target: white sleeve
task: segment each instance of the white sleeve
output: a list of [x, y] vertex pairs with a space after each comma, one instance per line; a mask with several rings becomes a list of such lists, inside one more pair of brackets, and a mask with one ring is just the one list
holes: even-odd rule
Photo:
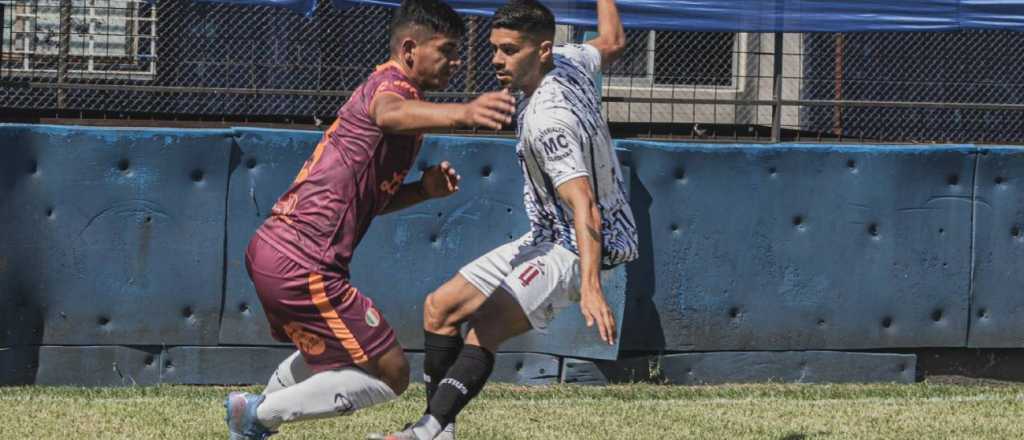
[[528, 145], [543, 173], [551, 180], [555, 188], [574, 178], [590, 175], [583, 156], [583, 143], [578, 130], [571, 129], [574, 125], [568, 115], [551, 112], [532, 119]]
[[565, 57], [573, 61], [582, 66], [590, 77], [594, 77], [600, 70], [601, 66], [601, 56], [599, 51], [595, 47], [588, 44], [568, 44], [556, 47], [554, 53]]

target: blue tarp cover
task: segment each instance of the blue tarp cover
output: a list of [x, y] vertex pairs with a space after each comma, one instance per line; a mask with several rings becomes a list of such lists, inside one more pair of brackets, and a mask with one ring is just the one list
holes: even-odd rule
[[[952, 31], [966, 29], [987, 29], [1024, 30], [1024, 0], [881, 0], [840, 2], [820, 0], [618, 0], [618, 4], [626, 28], [691, 31], [757, 32]], [[560, 23], [579, 25], [595, 25], [596, 16], [594, 0], [544, 0], [551, 7]], [[283, 6], [302, 13], [312, 14], [317, 0], [218, 0], [228, 3]], [[450, 0], [451, 4], [461, 13], [473, 15], [489, 15], [506, 0], [484, 0], [470, 1]], [[332, 0], [335, 7], [344, 8], [362, 5], [397, 6], [401, 1], [371, 0]]]

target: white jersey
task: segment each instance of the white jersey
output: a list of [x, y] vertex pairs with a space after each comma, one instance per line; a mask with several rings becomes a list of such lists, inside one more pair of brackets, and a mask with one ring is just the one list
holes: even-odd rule
[[587, 175], [594, 190], [602, 219], [602, 266], [609, 267], [633, 260], [638, 256], [638, 240], [635, 222], [625, 194], [623, 178], [608, 129], [600, 110], [600, 98], [593, 78], [600, 68], [600, 53], [592, 45], [561, 45], [554, 49], [554, 69], [547, 74], [531, 97], [521, 100], [518, 106], [518, 142], [516, 151], [524, 173], [524, 202], [531, 225], [534, 243], [554, 242], [577, 254], [578, 250], [572, 211], [558, 196], [556, 190], [563, 182]]

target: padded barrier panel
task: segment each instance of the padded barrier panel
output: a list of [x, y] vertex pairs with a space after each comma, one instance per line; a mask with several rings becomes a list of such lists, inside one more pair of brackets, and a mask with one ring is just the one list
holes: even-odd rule
[[720, 352], [675, 354], [656, 357], [594, 362], [575, 359], [564, 359], [563, 382], [598, 385], [612, 382], [627, 382], [639, 380], [654, 380], [660, 383], [693, 385], [708, 384], [762, 382], [805, 383], [867, 383], [880, 382], [911, 383], [915, 380], [916, 356], [911, 354], [866, 353], [823, 351], [804, 351], [800, 352]]
[[0, 386], [9, 385], [21, 385], [34, 383], [35, 379], [36, 368], [38, 364], [38, 347], [30, 346], [15, 346], [13, 347], [0, 347]]
[[265, 385], [278, 365], [295, 351], [291, 347], [171, 347], [166, 350], [164, 358], [164, 369], [161, 377], [162, 383], [218, 385]]
[[[924, 377], [933, 383], [952, 382], [958, 384], [988, 384], [987, 380], [993, 380], [1024, 382], [1024, 349], [981, 349], [959, 348], [925, 348], [913, 350], [918, 357], [917, 368], [919, 378]], [[963, 378], [974, 378], [974, 381], [964, 381]]]
[[216, 344], [221, 303], [225, 201], [231, 136], [227, 130], [116, 129], [28, 125], [0, 125], [0, 135], [5, 157], [0, 166], [0, 266], [0, 309], [0, 344], [83, 344]]
[[[454, 276], [461, 267], [496, 247], [521, 236], [529, 230], [522, 199], [522, 176], [514, 151], [514, 140], [458, 137], [428, 137], [422, 147], [417, 168], [421, 170], [445, 160], [449, 160], [462, 176], [459, 193], [448, 198], [430, 201], [377, 219], [356, 252], [352, 268], [353, 280], [361, 290], [372, 298], [395, 329], [403, 346], [413, 349], [422, 348], [422, 304], [426, 295]], [[618, 347], [601, 343], [596, 330], [586, 328], [578, 307], [574, 305], [561, 312], [549, 326], [548, 336], [532, 332], [509, 341], [501, 347], [505, 351], [524, 351], [607, 359], [616, 357]], [[604, 273], [606, 294], [617, 321], [621, 322], [623, 302], [624, 270]], [[420, 180], [421, 172], [411, 172], [407, 181]]]
[[688, 144], [684, 145], [621, 141], [619, 146], [629, 149], [633, 175], [631, 199], [641, 233], [641, 260], [629, 266], [629, 301], [622, 329], [624, 351], [707, 350], [847, 349], [928, 346], [962, 346], [966, 343], [974, 156], [971, 147], [846, 147], [823, 145], [736, 146]]
[[[503, 383], [510, 383], [522, 385], [545, 385], [558, 383], [560, 376], [560, 358], [548, 355], [533, 353], [502, 352], [496, 355], [494, 369], [489, 379], [490, 382]], [[423, 383], [423, 352], [407, 352], [411, 370], [411, 381], [415, 383]]]
[[43, 346], [30, 348], [37, 351], [38, 363], [34, 381], [24, 382], [45, 385], [106, 386], [152, 385], [161, 383], [231, 385], [265, 384], [278, 364], [292, 353], [292, 349], [281, 347], [184, 347], [72, 346]]
[[1007, 148], [985, 148], [985, 154], [980, 155], [976, 183], [977, 199], [975, 217], [975, 266], [970, 331], [968, 346], [976, 348], [1024, 348], [1024, 256], [1024, 147]]
[[[288, 347], [174, 347], [168, 349], [164, 358], [165, 366], [161, 379], [165, 383], [190, 384], [233, 384], [244, 385], [248, 384], [261, 385], [265, 384], [279, 364], [294, 351]], [[559, 357], [532, 353], [499, 353], [496, 357], [495, 367], [490, 381], [534, 385], [557, 383], [559, 376]], [[407, 352], [410, 368], [411, 382], [423, 383], [423, 353]]]
[[164, 371], [173, 371], [174, 365], [163, 359], [160, 347], [145, 348], [120, 346], [40, 346], [38, 350], [38, 367], [34, 384], [41, 385], [97, 386], [126, 386], [159, 384]]
[[[286, 347], [208, 347], [186, 346], [178, 347], [78, 346], [0, 347], [0, 385], [25, 385], [124, 386], [161, 384], [238, 385], [264, 385], [278, 365], [292, 353], [293, 349]], [[560, 359], [554, 356], [532, 353], [499, 353], [490, 380], [494, 382], [513, 383], [523, 385], [539, 385], [557, 383], [560, 376]], [[411, 370], [411, 381], [423, 383], [423, 352], [407, 352]]]
[[237, 128], [235, 132], [237, 149], [233, 152], [231, 162], [231, 178], [228, 190], [224, 308], [220, 330], [220, 344], [279, 345], [271, 337], [266, 317], [245, 268], [245, 251], [253, 234], [267, 217], [272, 206], [288, 187], [321, 138], [323, 133], [308, 131], [251, 129]]

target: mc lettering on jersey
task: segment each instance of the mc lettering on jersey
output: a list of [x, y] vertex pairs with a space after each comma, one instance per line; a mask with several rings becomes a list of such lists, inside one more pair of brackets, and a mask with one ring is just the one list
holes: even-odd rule
[[558, 134], [558, 135], [542, 139], [543, 147], [546, 155], [550, 156], [558, 154], [559, 150], [567, 149], [569, 145], [567, 137], [563, 134]]
[[538, 137], [541, 145], [545, 154], [549, 159], [554, 156], [559, 155], [564, 151], [568, 151], [570, 144], [569, 139], [565, 131], [560, 127], [552, 127], [541, 130]]

